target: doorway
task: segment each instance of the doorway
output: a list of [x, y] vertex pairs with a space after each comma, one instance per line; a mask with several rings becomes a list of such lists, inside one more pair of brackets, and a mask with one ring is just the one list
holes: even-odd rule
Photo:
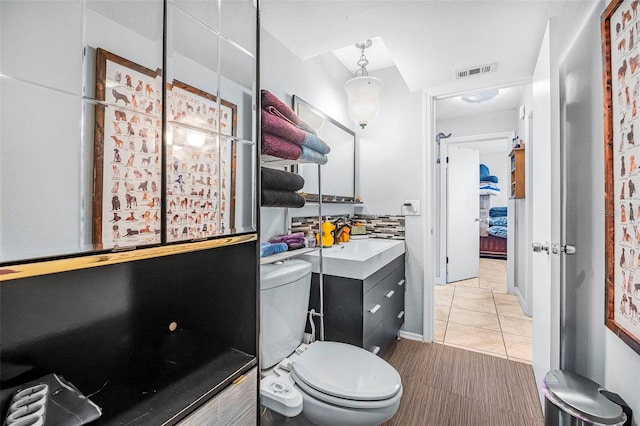
[[[441, 222], [439, 237], [443, 243], [439, 263], [443, 270], [441, 283], [435, 287], [434, 341], [448, 345], [531, 364], [532, 358], [532, 320], [524, 313], [516, 296], [507, 287], [513, 288], [513, 283], [508, 284], [508, 270], [514, 268], [508, 256], [506, 237], [514, 229], [508, 226], [508, 205], [513, 205], [509, 198], [510, 180], [510, 153], [515, 131], [440, 139], [440, 184], [439, 201]], [[464, 222], [475, 227], [472, 233], [467, 226], [459, 226]], [[467, 176], [461, 180], [460, 173]]]

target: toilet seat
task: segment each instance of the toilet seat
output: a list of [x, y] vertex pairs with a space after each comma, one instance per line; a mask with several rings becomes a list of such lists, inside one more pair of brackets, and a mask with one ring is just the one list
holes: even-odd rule
[[383, 407], [391, 405], [399, 398], [402, 392], [402, 388], [400, 376], [394, 368], [381, 358], [361, 348], [347, 344], [335, 342], [319, 342], [310, 345], [307, 350], [294, 360], [292, 367], [291, 376], [299, 387], [304, 391], [323, 401], [336, 405], [355, 408], [368, 408]]
[[296, 376], [295, 372], [291, 372], [291, 377], [294, 381], [297, 387], [305, 394], [325, 403], [340, 407], [364, 410], [376, 409], [380, 409], [392, 406], [397, 404], [402, 395], [402, 389], [389, 399], [381, 400], [354, 400], [336, 397], [319, 391], [308, 385], [298, 377]]

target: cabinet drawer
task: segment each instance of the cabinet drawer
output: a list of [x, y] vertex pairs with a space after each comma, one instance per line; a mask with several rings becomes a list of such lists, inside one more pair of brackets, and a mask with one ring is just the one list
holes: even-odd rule
[[368, 336], [364, 338], [363, 343], [363, 348], [373, 353], [380, 355], [384, 349], [383, 324], [378, 322], [378, 325], [373, 328]]
[[380, 283], [369, 291], [363, 295], [363, 337], [366, 338], [382, 321], [384, 308], [382, 298], [382, 293], [384, 290], [384, 286]]

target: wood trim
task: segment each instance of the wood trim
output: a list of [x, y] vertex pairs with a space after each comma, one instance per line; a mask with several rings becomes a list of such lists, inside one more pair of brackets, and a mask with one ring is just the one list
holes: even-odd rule
[[123, 252], [116, 252], [83, 256], [10, 266], [0, 267], [0, 282], [23, 278], [50, 274], [116, 264], [198, 251], [244, 243], [257, 240], [257, 234], [247, 234], [198, 242], [184, 243], [139, 249]]
[[604, 131], [605, 191], [605, 266], [606, 270], [605, 283], [605, 325], [617, 336], [633, 349], [636, 353], [640, 354], [640, 340], [615, 321], [615, 259], [614, 261], [616, 235], [615, 230], [614, 166], [613, 103], [612, 63], [611, 40], [611, 18], [624, 0], [612, 0], [601, 17], [601, 36], [603, 60], [603, 92], [604, 101], [603, 105]]

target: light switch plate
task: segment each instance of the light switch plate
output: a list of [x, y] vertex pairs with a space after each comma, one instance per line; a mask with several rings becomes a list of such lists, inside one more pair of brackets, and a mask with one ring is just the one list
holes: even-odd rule
[[407, 216], [416, 215], [420, 215], [420, 200], [405, 200], [402, 206], [401, 207], [401, 214]]

